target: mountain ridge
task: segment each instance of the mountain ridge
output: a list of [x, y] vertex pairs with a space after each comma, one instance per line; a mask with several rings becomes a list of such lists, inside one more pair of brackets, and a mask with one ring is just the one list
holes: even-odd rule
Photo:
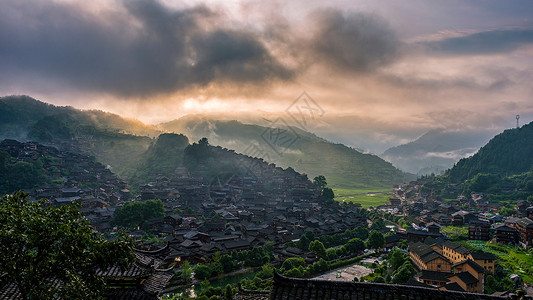
[[235, 120], [220, 121], [189, 116], [154, 126], [146, 125], [139, 121], [126, 119], [116, 115], [99, 111], [84, 111], [69, 107], [59, 107], [39, 101], [27, 96], [10, 96], [0, 98], [0, 115], [24, 115], [23, 120], [13, 119], [0, 120], [0, 128], [11, 128], [2, 138], [13, 138], [21, 140], [33, 139], [39, 142], [64, 142], [75, 145], [80, 149], [96, 157], [99, 161], [108, 165], [121, 177], [128, 178], [135, 175], [137, 164], [143, 159], [145, 153], [155, 142], [154, 138], [164, 132], [185, 134], [191, 142], [207, 136], [211, 145], [223, 147], [253, 157], [257, 157], [285, 168], [291, 167], [312, 177], [320, 175], [326, 176], [331, 186], [342, 188], [377, 187], [381, 188], [390, 187], [392, 184], [406, 182], [410, 177], [375, 155], [363, 153], [339, 143], [332, 143], [314, 134], [286, 124], [280, 118], [272, 121], [265, 120], [269, 126], [245, 124]]

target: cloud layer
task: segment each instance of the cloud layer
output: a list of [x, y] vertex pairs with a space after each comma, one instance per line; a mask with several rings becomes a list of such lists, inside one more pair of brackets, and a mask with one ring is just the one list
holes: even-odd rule
[[260, 40], [248, 32], [217, 26], [222, 20], [215, 10], [202, 6], [178, 10], [168, 8], [156, 1], [142, 0], [115, 2], [118, 7], [113, 11], [106, 11], [104, 16], [94, 15], [74, 4], [37, 1], [8, 1], [0, 3], [0, 62], [2, 76], [36, 74], [86, 90], [101, 91], [121, 96], [138, 96], [172, 92], [189, 87], [204, 86], [214, 82], [262, 83], [272, 80], [289, 80], [293, 72], [280, 64], [267, 50]]
[[458, 1], [452, 3], [419, 1], [404, 6], [393, 0], [362, 1], [332, 0], [327, 8], [322, 1], [278, 3], [250, 0], [222, 2], [203, 0], [184, 3], [161, 0], [57, 0], [51, 1], [28, 0], [24, 1], [0, 1], [0, 94], [28, 94], [52, 103], [108, 110], [152, 123], [174, 119], [189, 113], [249, 112], [258, 111], [281, 113], [305, 90], [325, 109], [326, 117], [315, 132], [327, 132], [338, 140], [364, 149], [376, 150], [362, 144], [368, 139], [388, 146], [413, 137], [431, 128], [505, 128], [513, 125], [514, 115], [520, 114], [524, 123], [533, 120], [533, 90], [530, 83], [533, 79], [533, 23], [520, 7], [531, 4], [526, 1], [511, 5], [494, 0], [477, 3]]
[[[394, 33], [385, 21], [373, 14], [356, 13], [348, 14], [336, 9], [317, 9], [308, 16], [306, 27], [311, 34], [292, 40], [283, 35], [295, 34], [290, 24], [275, 38], [267, 38], [268, 32], [232, 24], [223, 11], [202, 5], [180, 9], [170, 8], [154, 0], [115, 1], [113, 7], [95, 13], [81, 6], [66, 2], [47, 2], [31, 0], [22, 2], [8, 1], [0, 3], [0, 64], [2, 77], [18, 76], [21, 81], [32, 76], [45, 77], [61, 86], [66, 85], [88, 91], [97, 91], [123, 97], [149, 96], [208, 86], [212, 84], [265, 85], [277, 82], [287, 83], [308, 68], [309, 64], [316, 64], [354, 72], [368, 72], [391, 61], [395, 57], [398, 43]], [[276, 42], [285, 49], [301, 49], [290, 53], [271, 53], [273, 47], [267, 47]], [[280, 63], [283, 59], [290, 64]]]

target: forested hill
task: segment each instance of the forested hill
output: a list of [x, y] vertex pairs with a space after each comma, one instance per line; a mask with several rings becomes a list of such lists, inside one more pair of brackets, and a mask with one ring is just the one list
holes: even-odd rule
[[471, 157], [462, 159], [452, 168], [448, 170], [446, 174], [451, 182], [461, 182], [468, 179], [471, 179], [480, 173], [486, 173], [505, 177], [523, 173], [533, 169], [533, 122], [519, 128], [506, 130], [492, 139], [474, 155]]
[[59, 147], [66, 145], [74, 151], [80, 150], [85, 153], [95, 156], [99, 162], [110, 165], [115, 173], [125, 177], [129, 176], [141, 156], [148, 148], [152, 141], [152, 137], [158, 136], [160, 131], [139, 121], [126, 119], [114, 114], [96, 110], [80, 110], [70, 107], [61, 107], [44, 103], [27, 96], [9, 96], [0, 98], [0, 139], [13, 139], [21, 141], [34, 141]]
[[365, 154], [344, 145], [329, 142], [313, 134], [294, 127], [283, 126], [283, 123], [276, 123], [269, 127], [247, 124], [236, 121], [225, 121], [201, 118], [187, 117], [181, 119], [158, 125], [165, 130], [182, 133], [195, 141], [206, 136], [212, 144], [221, 146], [247, 155], [261, 158], [285, 168], [292, 167], [297, 170], [309, 174], [310, 178], [320, 175], [325, 175], [332, 187], [350, 188], [371, 187], [389, 187], [393, 184], [407, 181], [410, 177], [379, 157], [371, 154]]
[[47, 104], [26, 96], [10, 96], [0, 98], [0, 139], [30, 140], [61, 147], [62, 143], [73, 146], [87, 154], [94, 155], [98, 161], [110, 166], [114, 172], [123, 178], [127, 179], [132, 177], [138, 179], [143, 175], [158, 173], [157, 167], [152, 171], [143, 166], [163, 166], [157, 160], [165, 155], [154, 154], [155, 147], [148, 151], [154, 142], [153, 138], [165, 131], [183, 134], [191, 141], [196, 141], [206, 136], [212, 145], [217, 145], [253, 157], [257, 157], [285, 168], [291, 167], [312, 177], [323, 175], [327, 177], [331, 187], [346, 188], [388, 188], [392, 184], [405, 182], [410, 179], [407, 175], [375, 155], [365, 154], [344, 145], [331, 143], [313, 134], [294, 127], [281, 126], [274, 124], [270, 127], [245, 124], [235, 121], [207, 121], [190, 118], [161, 125], [162, 131], [137, 121], [125, 119], [120, 116], [100, 111], [88, 111], [78, 110], [71, 107], [60, 107]]
[[[302, 176], [291, 168], [284, 170], [260, 158], [247, 156], [219, 146], [211, 146], [205, 137], [191, 144], [183, 134], [161, 134], [154, 144], [143, 154], [129, 182], [132, 187], [140, 186], [164, 177], [169, 178], [186, 175], [202, 175], [210, 185], [222, 185], [233, 178], [238, 178], [243, 176], [257, 179], [263, 183], [272, 181], [273, 174], [284, 174], [289, 177]], [[308, 185], [312, 183], [307, 180]]]
[[55, 106], [37, 100], [28, 96], [7, 96], [5, 97], [0, 97], [0, 139], [34, 140], [45, 141], [52, 138], [60, 138], [69, 139], [73, 137], [77, 134], [86, 133], [92, 128], [101, 131], [130, 134], [144, 136], [155, 137], [161, 132], [151, 126], [146, 125], [139, 121], [130, 119], [123, 118], [118, 115], [96, 110], [79, 110], [72, 107]]

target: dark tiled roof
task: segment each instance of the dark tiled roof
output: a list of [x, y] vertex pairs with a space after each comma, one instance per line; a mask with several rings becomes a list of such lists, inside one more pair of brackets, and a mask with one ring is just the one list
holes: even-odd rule
[[111, 289], [107, 291], [105, 295], [107, 300], [156, 300], [160, 299], [156, 294], [152, 294], [140, 289], [137, 288], [133, 289]]
[[422, 270], [420, 275], [419, 278], [424, 279], [438, 281], [448, 282], [450, 280], [446, 279], [453, 273], [434, 271], [426, 270]]
[[444, 285], [444, 287], [446, 290], [462, 292], [466, 292], [465, 291], [457, 282], [451, 282], [453, 283], [448, 283]]
[[409, 246], [409, 250], [414, 252], [419, 256], [421, 260], [425, 263], [429, 262], [437, 258], [441, 258], [445, 260], [447, 260], [446, 258], [427, 245], [419, 242], [418, 242]]
[[445, 241], [445, 240], [441, 238], [437, 238], [427, 237], [424, 241], [425, 244], [430, 245], [436, 245], [442, 248], [442, 246]]
[[450, 276], [451, 277], [457, 276], [458, 278], [466, 284], [478, 283], [478, 279], [468, 272], [466, 271], [464, 272], [456, 273]]
[[515, 232], [517, 231], [516, 228], [515, 228], [504, 223], [502, 224], [495, 225], [495, 231], [506, 231]]
[[469, 250], [462, 246], [461, 246], [449, 241], [447, 241], [443, 243], [443, 246], [450, 248], [457, 252], [461, 254], [469, 254], [470, 252]]
[[411, 278], [403, 285], [411, 286], [415, 286], [427, 288], [432, 288], [432, 286], [426, 284], [418, 281], [413, 278]]
[[452, 266], [452, 267], [456, 267], [461, 265], [466, 264], [470, 265], [474, 270], [480, 273], [482, 273], [485, 271], [483, 267], [482, 267], [478, 264], [475, 262], [469, 259], [457, 263]]
[[345, 299], [421, 299], [444, 300], [452, 300], [467, 299], [472, 300], [505, 299], [505, 297], [500, 297], [482, 294], [477, 294], [434, 289], [415, 286], [410, 286], [386, 284], [372, 283], [348, 282], [316, 280], [289, 278], [282, 276], [276, 273], [274, 277], [272, 289], [270, 295], [270, 300], [322, 300]]
[[522, 218], [517, 221], [516, 224], [522, 227], [524, 227], [533, 228], [533, 220], [532, 220], [528, 218]]
[[497, 257], [493, 254], [488, 252], [480, 251], [475, 251], [477, 252], [472, 252], [471, 254], [475, 261], [476, 260], [485, 260], [483, 259], [491, 260], [495, 260]]

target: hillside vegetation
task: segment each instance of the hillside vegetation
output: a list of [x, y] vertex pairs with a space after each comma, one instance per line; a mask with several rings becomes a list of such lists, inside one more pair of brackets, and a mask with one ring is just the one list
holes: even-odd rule
[[490, 199], [494, 201], [515, 202], [519, 200], [533, 199], [533, 122], [520, 128], [506, 130], [493, 138], [474, 155], [470, 157], [462, 159], [442, 176], [437, 177], [423, 178], [425, 191], [444, 198], [455, 198], [459, 194], [467, 195], [473, 192], [481, 192], [489, 195]]
[[220, 121], [189, 117], [158, 125], [165, 130], [182, 133], [193, 139], [207, 137], [212, 144], [222, 146], [250, 156], [259, 157], [283, 167], [292, 167], [297, 170], [308, 174], [310, 178], [320, 175], [327, 177], [331, 187], [338, 188], [381, 188], [385, 187], [389, 188], [392, 184], [404, 182], [410, 177], [377, 156], [369, 154], [365, 154], [341, 144], [331, 143], [311, 133], [292, 127], [279, 126], [270, 128], [257, 125], [245, 124], [235, 121]]
[[468, 158], [462, 159], [452, 168], [447, 172], [447, 176], [453, 181], [462, 181], [473, 178], [480, 173], [484, 173], [502, 176], [508, 176], [520, 174], [531, 170], [533, 166], [533, 122], [516, 129], [509, 129], [497, 135], [484, 146], [474, 155]]
[[130, 176], [141, 155], [146, 151], [152, 142], [152, 137], [159, 135], [159, 131], [138, 121], [123, 118], [117, 115], [96, 110], [84, 111], [75, 109], [71, 107], [60, 107], [47, 104], [26, 96], [11, 96], [0, 98], [0, 140], [8, 138], [23, 141], [28, 140], [55, 145], [59, 147], [68, 146], [95, 156], [100, 162], [111, 166], [116, 173], [124, 177]]
[[[286, 168], [290, 167], [300, 172], [308, 174], [310, 178], [320, 175], [326, 176], [332, 188], [367, 188], [376, 189], [389, 188], [392, 184], [406, 182], [410, 177], [375, 155], [366, 154], [341, 144], [332, 143], [313, 134], [294, 127], [287, 127], [280, 123], [269, 127], [246, 124], [235, 121], [204, 120], [193, 117], [187, 117], [160, 125], [158, 129], [135, 120], [125, 119], [117, 115], [94, 110], [88, 111], [77, 110], [71, 107], [59, 107], [47, 104], [26, 96], [10, 96], [0, 98], [0, 139], [8, 138], [20, 140], [31, 140], [60, 147], [68, 146], [94, 156], [98, 161], [111, 167], [114, 172], [123, 178], [139, 182], [144, 175], [152, 179], [154, 174], [167, 174], [182, 165], [183, 151], [189, 141], [197, 141], [206, 136], [212, 145], [218, 145], [248, 156], [260, 158], [267, 162]], [[177, 145], [163, 146], [157, 144], [155, 138], [164, 132], [174, 132], [182, 135]], [[170, 136], [163, 135], [157, 142], [163, 144], [171, 141], [163, 141]]]

